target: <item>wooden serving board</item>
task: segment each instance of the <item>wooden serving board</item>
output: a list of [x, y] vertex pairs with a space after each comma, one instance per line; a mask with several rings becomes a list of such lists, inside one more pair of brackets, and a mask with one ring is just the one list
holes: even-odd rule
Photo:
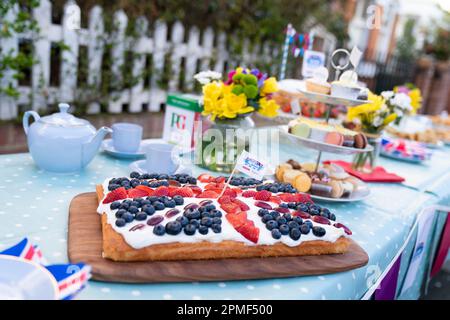
[[124, 262], [116, 262], [102, 258], [102, 251], [101, 216], [96, 213], [97, 205], [96, 192], [79, 194], [72, 200], [69, 210], [68, 249], [69, 260], [73, 263], [84, 262], [92, 266], [92, 273], [93, 279], [102, 281], [136, 283], [175, 282], [234, 280], [274, 278], [289, 277], [305, 275], [314, 275], [340, 272], [361, 267], [368, 263], [368, 257], [365, 251], [353, 241], [348, 252], [344, 254], [313, 256], [256, 258], [189, 261]]

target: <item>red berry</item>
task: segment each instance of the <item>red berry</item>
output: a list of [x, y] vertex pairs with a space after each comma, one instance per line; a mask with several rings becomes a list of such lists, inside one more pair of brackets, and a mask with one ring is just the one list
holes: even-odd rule
[[147, 186], [141, 185], [137, 185], [135, 189], [139, 189], [145, 191], [149, 197], [150, 196], [153, 195], [154, 191], [153, 189]]
[[257, 243], [259, 238], [259, 229], [256, 227], [255, 227], [253, 223], [247, 223], [236, 229], [242, 236], [243, 236], [247, 239], [253, 242], [253, 243]]
[[128, 197], [126, 189], [124, 187], [120, 187], [120, 188], [114, 190], [108, 193], [103, 201], [104, 204], [110, 203], [115, 201], [118, 200], [126, 199]]
[[248, 191], [244, 191], [242, 194], [242, 196], [247, 198], [254, 197], [256, 195], [256, 191], [252, 190], [246, 190]]
[[312, 216], [308, 213], [301, 211], [295, 211], [293, 214], [293, 216], [298, 216], [302, 218], [303, 219], [310, 219], [311, 217]]
[[312, 220], [315, 222], [322, 224], [330, 225], [330, 221], [326, 218], [322, 216], [316, 215], [312, 217]]
[[181, 183], [175, 180], [168, 180], [169, 186], [180, 187], [181, 185]]
[[352, 231], [347, 227], [344, 225], [340, 223], [336, 223], [333, 225], [337, 228], [343, 228], [346, 234], [351, 235], [352, 235]]
[[225, 216], [228, 221], [236, 230], [247, 222], [247, 214], [244, 212], [239, 212], [235, 213], [227, 213]]
[[309, 203], [313, 204], [314, 202], [312, 200], [310, 195], [309, 194], [301, 193], [296, 194], [298, 195], [298, 200], [295, 202]]
[[242, 201], [238, 199], [232, 199], [232, 202], [238, 205], [239, 205], [241, 211], [248, 211], [250, 208], [247, 204]]
[[272, 194], [269, 191], [265, 190], [260, 190], [262, 191], [257, 191], [254, 197], [255, 200], [269, 201]]
[[279, 212], [282, 213], [290, 213], [290, 212], [289, 208], [279, 207], [275, 208], [274, 210]]
[[194, 192], [191, 188], [187, 187], [177, 188], [175, 195], [178, 195], [183, 197], [184, 198], [190, 197], [194, 197], [195, 193]]
[[225, 196], [221, 196], [218, 200], [219, 204], [232, 203], [232, 198], [230, 196], [224, 195]]
[[195, 194], [197, 195], [201, 193], [202, 191], [202, 190], [199, 186], [193, 185], [186, 185], [188, 186], [184, 186], [190, 188], [194, 193]]
[[148, 196], [148, 193], [145, 191], [140, 189], [134, 188], [132, 189], [130, 189], [127, 191], [129, 199], [130, 198], [140, 198]]
[[197, 180], [203, 183], [206, 183], [214, 181], [215, 178], [214, 177], [210, 175], [205, 173], [206, 174], [202, 174], [198, 176]]
[[280, 205], [282, 201], [281, 200], [278, 196], [271, 196], [269, 200], [271, 202], [273, 202], [279, 205], [279, 203]]
[[243, 190], [237, 187], [233, 187], [235, 188], [230, 189], [236, 192], [237, 194], [241, 194], [243, 191]]
[[278, 196], [282, 201], [287, 202], [296, 202], [297, 200], [297, 196], [296, 198], [295, 194], [287, 193], [281, 193], [283, 194], [279, 194]]
[[221, 176], [216, 178], [215, 177], [215, 182], [218, 183], [222, 183], [226, 181], [225, 177]]
[[204, 191], [196, 196], [198, 198], [217, 198], [219, 195], [219, 193], [214, 192], [216, 191], [209, 190], [205, 190], [207, 191]]
[[203, 187], [205, 189], [203, 190], [216, 189], [218, 188], [218, 186], [215, 182], [211, 182], [207, 184]]
[[237, 204], [233, 203], [229, 202], [231, 203], [225, 203], [221, 204], [220, 208], [226, 212], [226, 213], [235, 214], [241, 212], [240, 206]]
[[273, 207], [269, 204], [265, 202], [261, 201], [257, 201], [254, 203], [257, 207], [269, 210], [273, 209], [271, 208]]
[[235, 190], [231, 189], [226, 189], [223, 194], [224, 195], [229, 196], [234, 198], [237, 197], [237, 192]]
[[153, 196], [159, 196], [157, 197], [164, 196], [169, 196], [169, 187], [163, 186], [161, 186], [157, 188], [154, 193]]

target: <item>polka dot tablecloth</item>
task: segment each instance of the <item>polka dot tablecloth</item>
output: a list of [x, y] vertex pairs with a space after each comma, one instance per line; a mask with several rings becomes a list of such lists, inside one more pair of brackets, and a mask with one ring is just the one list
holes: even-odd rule
[[[400, 163], [390, 160], [381, 160], [383, 165], [389, 170], [394, 170], [407, 178], [406, 185], [390, 184], [371, 184], [371, 196], [366, 200], [358, 203], [326, 204], [337, 215], [338, 219], [351, 228], [354, 234], [353, 238], [366, 250], [370, 258], [368, 265], [362, 268], [336, 274], [279, 279], [198, 283], [143, 284], [135, 285], [90, 281], [88, 287], [79, 295], [79, 299], [360, 299], [381, 274], [404, 243], [417, 214], [422, 208], [435, 203], [449, 202], [450, 190], [426, 192], [434, 177], [442, 179], [443, 175], [450, 172], [450, 150], [432, 159], [429, 164], [422, 166]], [[50, 263], [67, 263], [67, 227], [69, 203], [73, 197], [80, 193], [93, 191], [96, 184], [111, 176], [122, 176], [129, 173], [129, 161], [117, 160], [100, 153], [82, 173], [71, 175], [58, 175], [45, 172], [36, 168], [29, 154], [0, 155], [0, 250], [26, 237], [41, 247], [44, 254]], [[315, 155], [301, 150], [293, 150], [283, 145], [280, 154], [281, 160], [286, 160], [292, 157], [300, 161]], [[406, 272], [407, 264], [402, 263], [401, 275]], [[193, 167], [194, 175], [203, 171], [198, 168]], [[436, 221], [436, 228], [443, 225], [443, 221]], [[408, 174], [414, 177], [408, 186]], [[443, 186], [448, 185], [450, 177], [447, 178]]]

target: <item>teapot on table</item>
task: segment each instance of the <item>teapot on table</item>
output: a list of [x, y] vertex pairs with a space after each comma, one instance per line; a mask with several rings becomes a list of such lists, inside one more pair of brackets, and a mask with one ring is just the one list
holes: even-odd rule
[[[111, 129], [107, 127], [102, 127], [98, 131], [86, 120], [80, 119], [68, 113], [69, 105], [65, 103], [59, 103], [60, 112], [48, 116], [40, 117], [38, 113], [34, 111], [26, 111], [23, 118], [23, 127], [27, 138], [29, 150], [33, 159], [38, 167], [47, 171], [61, 173], [71, 173], [79, 171], [89, 164], [98, 151], [106, 134], [111, 133]], [[29, 126], [29, 119], [31, 115], [36, 121]]]

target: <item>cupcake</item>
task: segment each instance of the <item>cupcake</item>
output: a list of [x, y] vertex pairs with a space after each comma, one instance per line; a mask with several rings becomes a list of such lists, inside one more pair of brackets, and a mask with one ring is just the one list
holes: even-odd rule
[[335, 81], [331, 83], [331, 95], [334, 97], [348, 99], [356, 100], [361, 90], [358, 86], [348, 83], [339, 81]]
[[352, 70], [347, 70], [340, 76], [339, 80], [331, 83], [331, 95], [338, 98], [342, 98], [356, 100], [361, 92], [361, 87], [357, 85], [357, 80], [358, 78], [356, 72]]
[[331, 88], [330, 84], [327, 81], [329, 75], [328, 70], [324, 67], [320, 67], [316, 69], [315, 68], [312, 78], [308, 79], [305, 80], [306, 87], [307, 91], [316, 93], [325, 94], [329, 95]]
[[323, 94], [330, 94], [331, 87], [329, 83], [325, 81], [324, 83], [323, 81], [316, 79], [312, 78], [310, 79], [306, 79], [305, 84], [306, 82], [306, 89], [310, 92], [318, 93]]

